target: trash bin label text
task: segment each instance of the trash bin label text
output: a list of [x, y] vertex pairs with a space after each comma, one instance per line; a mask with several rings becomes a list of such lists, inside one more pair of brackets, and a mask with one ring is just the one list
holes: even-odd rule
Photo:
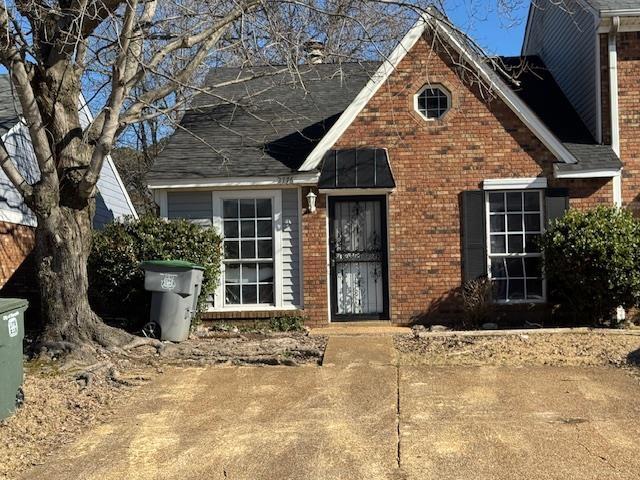
[[8, 331], [9, 337], [14, 337], [18, 335], [18, 322], [17, 318], [21, 312], [16, 311], [9, 314], [3, 316], [3, 320], [7, 321]]
[[175, 288], [176, 284], [176, 279], [177, 275], [173, 274], [162, 274], [161, 288], [167, 290], [171, 290]]

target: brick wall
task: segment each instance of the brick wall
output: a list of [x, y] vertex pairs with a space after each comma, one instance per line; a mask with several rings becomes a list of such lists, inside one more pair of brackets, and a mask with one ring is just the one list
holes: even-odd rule
[[[600, 202], [612, 203], [612, 186], [608, 181], [554, 181], [552, 174], [553, 157], [506, 105], [497, 99], [486, 101], [487, 92], [480, 92], [477, 86], [470, 87], [461, 81], [447, 53], [440, 50], [437, 55], [432, 54], [429, 42], [422, 39], [407, 55], [386, 83], [376, 94], [337, 143], [336, 148], [373, 146], [388, 148], [397, 189], [389, 198], [390, 296], [391, 321], [402, 324], [417, 321], [445, 321], [460, 311], [456, 294], [461, 282], [460, 192], [479, 188], [485, 178], [548, 176], [550, 186], [566, 186], [571, 188], [571, 206], [584, 207]], [[325, 323], [327, 318], [326, 241], [324, 199], [320, 198], [322, 205], [314, 216], [306, 215], [303, 221], [305, 298], [305, 311], [316, 323]], [[451, 93], [453, 107], [441, 121], [424, 121], [413, 109], [413, 95], [427, 82], [443, 84]]]
[[33, 228], [21, 225], [4, 222], [0, 222], [0, 287], [2, 287], [13, 274], [21, 264], [34, 247], [34, 235]]
[[640, 33], [636, 32], [618, 33], [617, 49], [618, 59], [618, 85], [619, 107], [620, 141], [621, 158], [624, 166], [622, 183], [623, 203], [633, 209], [636, 214], [640, 214]]
[[[302, 218], [302, 229], [303, 247], [302, 251], [304, 292], [304, 313], [308, 318], [307, 325], [314, 326], [326, 324], [328, 320], [328, 295], [327, 272], [327, 235], [326, 226], [327, 212], [326, 195], [318, 195], [316, 202], [316, 213], [310, 213], [304, 208]], [[306, 206], [306, 195], [310, 192], [309, 187], [302, 190], [303, 201]], [[314, 188], [314, 193], [319, 193]]]

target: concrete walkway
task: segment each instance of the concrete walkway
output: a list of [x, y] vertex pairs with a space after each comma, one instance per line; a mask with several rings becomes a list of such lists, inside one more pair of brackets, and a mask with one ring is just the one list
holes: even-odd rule
[[330, 338], [323, 367], [228, 367], [173, 369], [139, 391], [131, 405], [108, 423], [82, 435], [74, 444], [64, 447], [45, 464], [26, 473], [24, 480], [122, 480], [189, 480], [193, 479], [300, 480], [450, 479], [497, 480], [639, 479], [640, 465], [637, 446], [640, 436], [639, 382], [623, 371], [605, 368], [518, 368], [397, 366], [391, 337], [341, 336]]

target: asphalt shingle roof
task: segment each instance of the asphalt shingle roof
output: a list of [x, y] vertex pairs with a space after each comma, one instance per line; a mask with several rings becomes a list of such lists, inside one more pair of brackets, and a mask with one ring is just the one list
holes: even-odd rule
[[205, 81], [205, 86], [225, 85], [215, 89], [216, 98], [202, 93], [197, 97], [193, 108], [187, 111], [178, 129], [167, 146], [157, 158], [147, 178], [153, 180], [285, 175], [296, 171], [309, 153], [366, 84], [377, 68], [378, 62], [302, 65], [294, 75], [284, 67], [221, 68], [212, 70]]
[[584, 0], [592, 7], [599, 12], [615, 10], [625, 10], [640, 9], [640, 0]]
[[563, 171], [573, 171], [618, 168], [622, 166], [620, 160], [610, 146], [597, 144], [592, 135], [558, 85], [549, 71], [539, 57], [531, 56], [527, 57], [504, 57], [500, 58], [506, 69], [519, 82], [519, 86], [511, 85], [514, 91], [563, 144], [578, 161], [578, 164], [559, 164], [559, 168]]

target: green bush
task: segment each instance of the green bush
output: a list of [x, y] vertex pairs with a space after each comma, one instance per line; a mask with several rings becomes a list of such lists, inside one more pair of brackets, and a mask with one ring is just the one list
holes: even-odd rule
[[602, 206], [588, 211], [570, 210], [566, 215], [553, 223], [542, 237], [545, 271], [551, 300], [558, 303], [563, 317], [573, 319], [575, 323], [603, 324], [612, 321], [617, 306], [628, 308], [638, 304], [640, 296], [640, 225], [630, 212], [623, 209]]
[[150, 294], [144, 290], [144, 273], [140, 266], [141, 261], [156, 259], [165, 260], [186, 260], [201, 265], [205, 268], [201, 295], [199, 301], [199, 313], [201, 312], [208, 296], [214, 291], [220, 273], [221, 253], [221, 239], [215, 229], [201, 227], [184, 220], [174, 220], [168, 221], [148, 215], [139, 219], [111, 223], [102, 230], [94, 232], [93, 245], [88, 264], [90, 285], [90, 298], [93, 306], [101, 315], [126, 317], [130, 328], [139, 327], [148, 317]]

